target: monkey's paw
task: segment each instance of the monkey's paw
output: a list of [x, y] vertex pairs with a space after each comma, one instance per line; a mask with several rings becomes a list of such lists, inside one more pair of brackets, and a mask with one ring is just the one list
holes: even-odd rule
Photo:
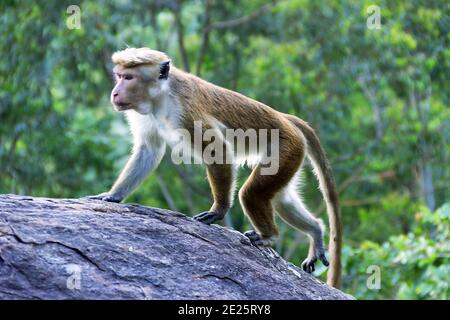
[[[301, 266], [304, 271], [308, 273], [311, 273], [315, 271], [315, 263], [316, 263], [318, 259], [316, 255], [315, 255], [311, 257], [307, 257], [302, 263]], [[325, 253], [320, 253], [319, 255], [319, 259], [325, 266], [329, 266], [329, 263], [325, 255]]]
[[244, 235], [248, 237], [251, 242], [254, 246], [260, 246], [269, 247], [273, 245], [274, 239], [273, 237], [263, 238], [255, 231], [254, 230], [251, 230], [244, 232]]
[[86, 198], [94, 200], [98, 200], [110, 202], [120, 203], [122, 200], [122, 198], [112, 194], [106, 193], [102, 193], [102, 194], [91, 196], [87, 196]]
[[223, 216], [219, 215], [218, 214], [213, 212], [206, 211], [193, 216], [194, 220], [207, 224], [211, 224], [223, 218]]

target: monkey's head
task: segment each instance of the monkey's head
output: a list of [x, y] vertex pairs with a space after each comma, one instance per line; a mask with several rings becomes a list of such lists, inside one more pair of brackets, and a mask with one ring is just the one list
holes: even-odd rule
[[133, 109], [142, 114], [147, 114], [151, 112], [152, 102], [168, 89], [167, 81], [170, 67], [170, 60], [167, 55], [161, 52], [147, 48], [129, 48], [117, 52], [112, 55], [112, 60], [115, 65], [113, 70], [116, 81], [116, 84], [111, 93], [111, 102], [117, 111], [123, 111]]

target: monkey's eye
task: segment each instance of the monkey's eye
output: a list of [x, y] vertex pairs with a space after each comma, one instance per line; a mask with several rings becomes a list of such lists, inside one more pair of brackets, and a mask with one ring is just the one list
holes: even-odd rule
[[133, 76], [131, 75], [125, 75], [122, 77], [126, 80], [132, 80], [133, 78]]

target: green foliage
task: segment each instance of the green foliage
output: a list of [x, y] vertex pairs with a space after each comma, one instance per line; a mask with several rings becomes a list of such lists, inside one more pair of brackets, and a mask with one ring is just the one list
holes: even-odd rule
[[[266, 10], [254, 15], [267, 1], [215, 1], [209, 8], [206, 1], [189, 0], [183, 1], [80, 1], [82, 28], [70, 30], [66, 25], [68, 1], [23, 2], [11, 0], [0, 4], [0, 178], [0, 192], [60, 197], [75, 197], [103, 192], [111, 185], [127, 158], [131, 146], [127, 127], [122, 115], [113, 112], [109, 104], [109, 93], [112, 86], [110, 55], [116, 50], [129, 46], [147, 46], [167, 52], [179, 68], [187, 68], [212, 82], [255, 98], [280, 111], [297, 115], [309, 122], [318, 132], [330, 159], [339, 189], [345, 232], [345, 289], [360, 298], [448, 298], [448, 245], [448, 204], [431, 215], [423, 206], [433, 209], [448, 202], [450, 194], [450, 113], [448, 92], [450, 51], [448, 47], [449, 5], [444, 1], [377, 1], [381, 11], [381, 29], [373, 30], [366, 28], [367, 10], [373, 1], [280, 0]], [[171, 208], [191, 215], [210, 208], [211, 197], [204, 169], [198, 166], [174, 166], [167, 156], [156, 173], [126, 200], [154, 206]], [[276, 247], [280, 254], [297, 264], [304, 259], [307, 249], [306, 240], [282, 223], [281, 238]], [[309, 207], [318, 215], [324, 216], [324, 206], [308, 163], [304, 175], [303, 195]], [[380, 291], [368, 290], [365, 284], [367, 267], [372, 264], [382, 266], [382, 287]], [[242, 231], [251, 227], [239, 206], [235, 205], [224, 224]], [[240, 186], [250, 171], [243, 169], [239, 175]], [[318, 268], [317, 275], [323, 276], [326, 268]], [[242, 18], [237, 26], [225, 26]]]
[[[390, 237], [388, 241], [378, 244], [371, 241], [365, 241], [356, 247], [345, 246], [344, 253], [345, 287], [349, 288], [349, 292], [362, 299], [450, 299], [450, 203], [447, 203], [433, 213], [424, 208], [416, 214], [412, 232]], [[380, 267], [381, 273], [381, 285], [379, 290], [371, 289], [364, 285], [371, 274], [367, 272], [368, 267], [373, 265]]]

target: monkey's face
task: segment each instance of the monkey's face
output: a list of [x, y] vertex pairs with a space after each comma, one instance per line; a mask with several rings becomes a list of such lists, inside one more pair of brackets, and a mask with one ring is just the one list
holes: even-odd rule
[[111, 93], [111, 102], [117, 111], [123, 111], [133, 109], [142, 114], [147, 114], [151, 112], [152, 99], [154, 99], [161, 93], [162, 87], [161, 79], [159, 79], [159, 66], [140, 65], [140, 66], [130, 68], [126, 68], [121, 66], [116, 66], [113, 71], [116, 80], [116, 84]]

